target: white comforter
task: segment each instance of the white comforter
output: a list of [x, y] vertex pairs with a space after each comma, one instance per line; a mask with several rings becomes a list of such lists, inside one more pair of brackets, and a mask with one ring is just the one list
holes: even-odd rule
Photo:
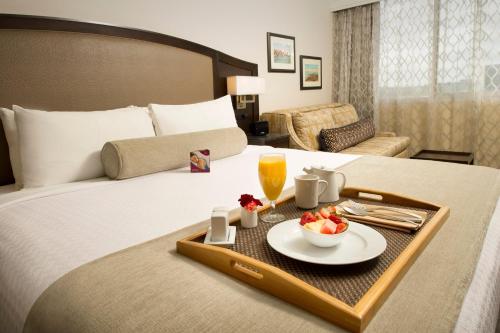
[[[0, 194], [0, 332], [20, 332], [32, 304], [49, 285], [74, 268], [103, 256], [166, 234], [209, 218], [212, 208], [218, 206], [237, 207], [240, 193], [248, 193], [263, 197], [257, 175], [258, 155], [267, 151], [284, 151], [287, 157], [287, 188], [293, 186], [293, 175], [300, 174], [303, 166], [321, 164], [336, 168], [358, 158], [358, 156], [326, 153], [312, 153], [295, 150], [281, 150], [268, 147], [249, 146], [242, 154], [212, 162], [211, 174], [191, 174], [186, 168], [122, 181], [110, 181], [105, 178], [51, 187]], [[498, 275], [498, 257], [499, 239], [500, 213], [496, 213], [496, 222], [491, 224], [478, 267], [457, 324], [458, 332], [479, 327], [482, 320], [476, 308], [480, 306], [494, 313], [498, 307], [498, 297], [491, 295], [490, 288], [498, 288], [500, 281], [490, 277]], [[490, 265], [497, 257], [497, 265]]]
[[[269, 147], [249, 146], [242, 154], [212, 162], [210, 174], [191, 174], [186, 168], [122, 181], [113, 181], [102, 179], [63, 185], [40, 189], [26, 190], [0, 195], [0, 332], [20, 332], [32, 304], [48, 286], [69, 271], [91, 261], [120, 250], [172, 232], [209, 218], [213, 207], [218, 206], [237, 207], [237, 200], [242, 193], [250, 193], [260, 197], [264, 195], [259, 184], [257, 170], [259, 154], [276, 149]], [[300, 174], [302, 167], [312, 164], [338, 167], [356, 159], [354, 155], [319, 153], [313, 154], [296, 150], [283, 150], [286, 154], [288, 175], [285, 187], [293, 186], [293, 175]]]

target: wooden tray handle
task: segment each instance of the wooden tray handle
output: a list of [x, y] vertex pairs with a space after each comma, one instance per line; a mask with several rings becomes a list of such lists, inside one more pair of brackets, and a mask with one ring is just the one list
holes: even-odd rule
[[313, 313], [353, 331], [357, 331], [361, 324], [361, 319], [355, 312], [353, 308], [291, 275], [277, 268], [225, 248], [185, 240], [177, 241], [177, 248], [178, 252], [208, 265], [275, 296], [284, 299]]
[[250, 265], [245, 263], [246, 264], [240, 263], [241, 262], [235, 260], [231, 260], [230, 262], [230, 266], [235, 270], [251, 277], [258, 280], [262, 280], [264, 277], [262, 273], [260, 273], [260, 271], [254, 267]]
[[430, 209], [434, 209], [438, 210], [442, 206], [438, 206], [432, 203], [423, 201], [409, 197], [400, 195], [393, 193], [385, 192], [363, 188], [358, 188], [344, 188], [341, 193], [341, 196], [349, 197], [355, 199], [362, 199], [369, 200], [377, 202], [382, 202], [396, 204], [404, 206], [408, 206], [416, 208]]
[[341, 195], [350, 197], [355, 199], [357, 198], [361, 199], [365, 199], [382, 202], [384, 201], [384, 193], [367, 189], [351, 188], [344, 188], [346, 189], [342, 190]]

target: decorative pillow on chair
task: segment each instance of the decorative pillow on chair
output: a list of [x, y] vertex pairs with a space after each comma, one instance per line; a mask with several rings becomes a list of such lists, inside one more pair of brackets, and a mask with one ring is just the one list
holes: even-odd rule
[[327, 109], [322, 109], [297, 113], [292, 115], [293, 126], [296, 133], [300, 140], [307, 146], [316, 150], [320, 148], [320, 144], [318, 141], [318, 137], [321, 129], [326, 127], [330, 128], [335, 126], [332, 116], [332, 108], [325, 108]]
[[368, 139], [375, 136], [375, 128], [372, 118], [366, 118], [359, 121], [343, 127], [327, 129], [322, 129], [319, 138], [320, 138], [321, 150], [331, 152], [338, 152], [355, 145]]

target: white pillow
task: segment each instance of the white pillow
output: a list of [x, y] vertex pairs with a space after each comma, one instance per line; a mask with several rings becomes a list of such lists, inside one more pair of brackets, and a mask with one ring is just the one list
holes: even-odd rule
[[52, 112], [24, 109], [18, 106], [13, 106], [17, 126], [24, 187], [36, 187], [88, 179], [104, 176], [104, 171], [100, 156], [101, 150], [105, 142], [122, 139], [155, 136], [153, 125], [147, 108], [131, 107], [106, 111], [74, 112]]
[[154, 123], [156, 129], [157, 135], [168, 135], [210, 130], [224, 128], [237, 127], [235, 116], [230, 96], [227, 95], [218, 99], [201, 103], [181, 105], [167, 105], [149, 104], [149, 108], [152, 114]]
[[2, 121], [3, 126], [9, 150], [9, 155], [14, 178], [15, 180], [15, 188], [18, 189], [22, 188], [22, 172], [20, 155], [18, 143], [18, 139], [17, 126], [15, 120], [15, 112], [12, 110], [4, 108], [0, 108], [0, 117]]

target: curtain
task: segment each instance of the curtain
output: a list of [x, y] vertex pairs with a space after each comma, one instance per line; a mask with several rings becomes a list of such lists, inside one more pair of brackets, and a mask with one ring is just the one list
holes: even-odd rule
[[379, 50], [378, 85], [376, 109], [379, 128], [412, 137], [411, 152], [415, 153], [421, 149], [430, 149], [475, 152], [475, 164], [500, 168], [500, 0], [382, 0], [380, 4], [380, 27]]
[[373, 44], [378, 38], [378, 30], [379, 4], [376, 3], [344, 10], [333, 13], [333, 101], [353, 104], [360, 118], [371, 117], [374, 112], [374, 67], [375, 61]]

